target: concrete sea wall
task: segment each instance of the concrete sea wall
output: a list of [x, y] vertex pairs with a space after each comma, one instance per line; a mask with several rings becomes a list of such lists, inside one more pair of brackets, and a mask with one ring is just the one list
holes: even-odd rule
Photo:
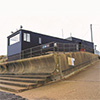
[[51, 73], [52, 76], [57, 78], [54, 79], [59, 79], [73, 72], [78, 69], [83, 68], [85, 66], [98, 60], [98, 56], [94, 54], [86, 52], [70, 52], [68, 53], [58, 53], [50, 54], [42, 56], [41, 56], [25, 59], [10, 62], [2, 63], [0, 65], [0, 74], [24, 74], [45, 73]]

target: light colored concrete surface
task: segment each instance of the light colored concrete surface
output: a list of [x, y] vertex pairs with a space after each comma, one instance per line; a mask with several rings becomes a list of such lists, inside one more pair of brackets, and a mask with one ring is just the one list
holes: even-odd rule
[[19, 95], [25, 98], [28, 98], [30, 100], [100, 100], [100, 61], [96, 63], [95, 64], [90, 66], [77, 74], [65, 80], [60, 81], [55, 83], [50, 84], [34, 89], [26, 91], [21, 93], [17, 93], [17, 95]]

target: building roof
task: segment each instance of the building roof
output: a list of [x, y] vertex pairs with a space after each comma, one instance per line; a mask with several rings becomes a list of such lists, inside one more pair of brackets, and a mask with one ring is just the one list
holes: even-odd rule
[[79, 38], [73, 37], [72, 36], [65, 39], [72, 41], [73, 41], [73, 39], [86, 42], [90, 43], [94, 43], [86, 40], [84, 40]]
[[20, 29], [18, 30], [7, 37], [8, 38], [15, 36], [17, 34], [18, 34], [19, 31], [25, 31], [31, 33], [38, 34], [44, 36], [49, 36], [53, 38], [61, 39], [62, 40], [73, 41], [73, 39], [86, 42], [90, 43], [94, 43], [89, 41], [88, 41], [74, 37], [72, 37], [72, 36], [65, 39], [53, 36], [43, 34], [36, 32], [31, 31], [23, 29]]
[[[20, 29], [10, 35], [7, 38], [9, 38], [15, 36], [16, 34], [18, 34], [19, 31], [25, 31], [30, 33], [38, 34], [43, 36], [48, 36], [54, 38], [65, 40], [67, 39], [59, 38], [60, 37], [50, 36], [50, 35], [45, 35], [46, 34], [38, 33], [38, 32], [33, 32], [33, 31], [25, 30], [25, 29]], [[67, 41], [68, 41], [68, 40]]]

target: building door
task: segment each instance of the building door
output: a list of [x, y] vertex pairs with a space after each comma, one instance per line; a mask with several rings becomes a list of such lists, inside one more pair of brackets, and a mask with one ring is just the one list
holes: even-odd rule
[[79, 52], [81, 49], [81, 42], [79, 42]]

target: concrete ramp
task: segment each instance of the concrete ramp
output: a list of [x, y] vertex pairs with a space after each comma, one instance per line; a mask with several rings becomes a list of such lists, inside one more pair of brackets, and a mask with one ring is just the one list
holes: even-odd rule
[[[0, 65], [0, 88], [3, 89], [15, 92], [21, 92], [25, 90], [32, 89], [32, 88], [40, 86], [47, 83], [51, 81], [54, 81], [62, 79], [69, 75], [71, 75], [71, 73], [73, 73], [77, 72], [77, 71], [82, 69], [86, 66], [95, 62], [98, 60], [98, 56], [94, 54], [86, 52], [72, 52], [68, 53], [57, 52], [50, 54], [36, 57], [25, 59], [10, 62], [2, 63]], [[73, 64], [71, 66], [71, 61], [69, 61], [69, 58], [74, 60]]]

